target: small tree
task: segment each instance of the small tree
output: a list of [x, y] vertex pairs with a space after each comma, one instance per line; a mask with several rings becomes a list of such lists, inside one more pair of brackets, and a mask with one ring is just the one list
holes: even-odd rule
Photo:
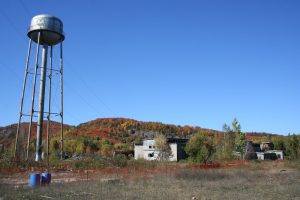
[[293, 135], [289, 135], [286, 140], [286, 152], [288, 156], [288, 158], [292, 160], [297, 159], [300, 157], [300, 142], [298, 137], [294, 134]]
[[159, 152], [158, 159], [161, 160], [168, 160], [171, 155], [171, 149], [168, 143], [167, 144], [167, 140], [166, 137], [162, 134], [158, 134], [154, 139], [155, 143], [155, 147]]
[[226, 135], [224, 143], [224, 153], [226, 158], [232, 158], [232, 153], [234, 150], [240, 153], [242, 159], [244, 158], [246, 143], [246, 136], [245, 134], [241, 132], [241, 126], [239, 122], [238, 122], [236, 118], [234, 118], [234, 119], [232, 122], [232, 128], [226, 124], [223, 127], [224, 132], [225, 130]]
[[241, 132], [241, 126], [239, 122], [238, 122], [236, 118], [235, 117], [232, 123], [233, 131], [235, 134], [236, 135], [235, 140], [235, 147], [236, 151], [240, 153], [241, 155], [242, 160], [244, 158], [246, 143], [246, 138], [245, 134]]
[[203, 134], [199, 132], [199, 133], [194, 134], [190, 139], [186, 146], [185, 150], [189, 157], [189, 158], [192, 162], [199, 163], [206, 163], [212, 156], [215, 150], [215, 149], [213, 145], [213, 141]]
[[235, 135], [232, 129], [226, 124], [223, 125], [224, 137], [224, 147], [223, 158], [228, 159], [232, 159], [233, 157], [232, 153], [235, 149]]

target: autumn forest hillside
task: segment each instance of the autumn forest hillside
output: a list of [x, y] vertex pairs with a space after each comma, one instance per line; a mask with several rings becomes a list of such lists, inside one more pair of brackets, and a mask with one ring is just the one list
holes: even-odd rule
[[[209, 136], [219, 137], [223, 137], [224, 132], [222, 131], [199, 127], [200, 126], [190, 126], [186, 125], [184, 126], [169, 124], [164, 124], [160, 122], [146, 122], [138, 121], [133, 119], [121, 118], [101, 118], [94, 120], [81, 124], [76, 127], [69, 129], [67, 135], [78, 136], [100, 137], [119, 143], [134, 142], [133, 138], [134, 139], [139, 139], [147, 137], [153, 137], [153, 135], [157, 133], [161, 133], [169, 137], [173, 137], [188, 138], [193, 134], [199, 132], [203, 133]], [[271, 136], [279, 137], [282, 135], [278, 135], [269, 133], [247, 132], [246, 135], [247, 139], [255, 141], [261, 141], [265, 140]]]
[[[200, 132], [213, 139], [217, 143], [222, 141], [224, 136], [224, 132], [205, 128], [189, 126], [182, 126], [169, 124], [165, 124], [158, 122], [145, 122], [124, 118], [100, 118], [75, 126], [64, 125], [65, 145], [65, 150], [67, 155], [82, 154], [97, 154], [103, 156], [111, 156], [113, 152], [117, 150], [124, 151], [133, 151], [133, 143], [140, 143], [144, 137], [145, 138], [154, 137], [158, 132], [168, 137], [190, 138], [195, 133]], [[7, 150], [14, 143], [17, 124], [14, 124], [9, 126], [0, 128], [0, 142], [5, 145]], [[51, 122], [51, 151], [58, 150], [60, 145], [60, 124], [56, 122]], [[264, 133], [246, 133], [246, 139], [259, 142], [266, 141], [271, 137], [281, 137], [283, 136]], [[24, 148], [27, 136], [28, 123], [23, 123], [22, 127], [21, 141], [24, 141], [20, 148]], [[36, 129], [34, 128], [32, 131], [31, 147], [34, 152], [35, 144], [35, 137]], [[45, 144], [46, 124], [44, 122], [44, 129], [43, 138]], [[32, 125], [36, 128], [36, 123]]]

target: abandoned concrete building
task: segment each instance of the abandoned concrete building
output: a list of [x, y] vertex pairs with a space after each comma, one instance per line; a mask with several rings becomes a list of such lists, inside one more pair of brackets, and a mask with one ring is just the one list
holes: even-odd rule
[[274, 160], [279, 159], [283, 160], [283, 151], [281, 150], [274, 150], [274, 146], [272, 142], [254, 143], [251, 141], [247, 141], [246, 145], [245, 154], [245, 159], [248, 160], [252, 160], [256, 159], [261, 160]]
[[[142, 143], [143, 144], [135, 144], [134, 149], [134, 157], [137, 161], [137, 159], [154, 160], [159, 160], [159, 151], [156, 147], [155, 145], [155, 141], [152, 137], [152, 139], [144, 139]], [[175, 138], [167, 138], [167, 141], [169, 145], [171, 150], [171, 154], [168, 156], [167, 160], [170, 161], [178, 161], [187, 158], [187, 155], [184, 149], [188, 140], [189, 139]]]
[[[272, 142], [255, 143], [251, 141], [247, 141], [246, 144], [244, 158], [246, 160], [274, 160], [278, 159], [282, 160], [284, 159], [284, 155], [282, 150], [275, 150]], [[155, 141], [152, 136], [151, 138], [145, 138], [141, 144], [134, 144], [134, 159], [156, 160], [160, 160], [160, 151], [156, 148]], [[172, 161], [177, 161], [182, 160], [187, 158], [187, 155], [184, 149], [189, 139], [172, 137], [167, 137], [167, 142], [169, 145], [171, 153], [167, 157], [165, 160]], [[241, 153], [237, 152], [233, 152], [233, 155], [242, 159]]]

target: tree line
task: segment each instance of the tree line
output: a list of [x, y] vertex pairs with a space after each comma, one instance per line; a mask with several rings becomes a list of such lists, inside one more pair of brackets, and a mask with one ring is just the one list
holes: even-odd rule
[[[189, 160], [193, 162], [201, 163], [205, 163], [209, 161], [216, 160], [244, 159], [247, 139], [246, 138], [246, 134], [241, 131], [241, 126], [237, 119], [234, 119], [231, 124], [231, 126], [224, 124], [223, 129], [224, 133], [223, 140], [218, 140], [204, 133], [200, 132], [197, 133], [192, 136], [186, 146], [185, 150], [189, 156]], [[299, 135], [292, 134], [285, 137], [278, 137], [272, 138], [272, 136], [268, 135], [267, 141], [274, 143], [274, 149], [278, 150], [282, 150], [286, 159], [293, 160], [300, 159], [300, 139]], [[239, 158], [232, 152], [238, 152], [240, 156]]]

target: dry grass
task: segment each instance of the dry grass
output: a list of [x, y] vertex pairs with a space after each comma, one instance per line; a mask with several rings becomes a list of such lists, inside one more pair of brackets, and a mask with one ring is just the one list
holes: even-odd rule
[[250, 163], [247, 167], [239, 168], [219, 169], [179, 168], [175, 170], [167, 170], [149, 177], [141, 177], [133, 175], [127, 179], [106, 179], [68, 183], [63, 183], [52, 184], [47, 187], [41, 187], [33, 190], [28, 188], [28, 186], [21, 186], [17, 188], [0, 183], [0, 198], [4, 199], [103, 199], [107, 200], [114, 199], [153, 199], [178, 200], [205, 199], [300, 199], [300, 171], [294, 168], [286, 168], [285, 164], [276, 162], [265, 162], [263, 163]]

